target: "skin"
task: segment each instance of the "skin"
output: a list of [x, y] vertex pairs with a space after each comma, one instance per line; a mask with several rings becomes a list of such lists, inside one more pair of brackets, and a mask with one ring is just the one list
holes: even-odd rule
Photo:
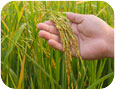
[[[93, 15], [88, 15], [69, 13], [71, 12], [67, 13], [67, 17], [70, 21], [72, 26], [73, 31], [76, 37], [79, 44], [80, 54], [83, 59], [90, 60], [102, 58], [106, 57], [113, 58], [114, 56], [114, 30], [109, 25], [99, 18]], [[50, 21], [46, 21], [46, 22], [37, 24], [37, 28], [39, 28], [40, 29], [39, 36], [45, 39], [47, 39], [49, 44], [54, 48], [58, 50], [63, 51], [62, 46], [61, 40], [57, 28], [56, 28], [54, 23]], [[72, 48], [72, 55], [75, 56], [75, 51], [73, 47]]]

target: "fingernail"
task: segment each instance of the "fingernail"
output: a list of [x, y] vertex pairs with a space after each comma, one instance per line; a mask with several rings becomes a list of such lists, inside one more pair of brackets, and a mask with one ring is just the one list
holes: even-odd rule
[[39, 32], [39, 36], [41, 37], [41, 29]]
[[71, 12], [67, 12], [67, 17], [69, 17], [74, 13]]
[[39, 24], [37, 24], [37, 28], [39, 28]]
[[50, 40], [52, 39], [48, 40], [48, 42], [51, 46], [52, 43], [52, 40]]
[[40, 28], [40, 24], [41, 24], [42, 23], [37, 24], [37, 28]]

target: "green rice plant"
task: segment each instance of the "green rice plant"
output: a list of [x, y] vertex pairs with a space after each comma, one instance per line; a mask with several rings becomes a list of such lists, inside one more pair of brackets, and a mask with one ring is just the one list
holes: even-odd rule
[[59, 31], [61, 40], [63, 44], [63, 50], [65, 54], [65, 58], [66, 70], [68, 85], [68, 89], [69, 87], [70, 81], [70, 77], [72, 77], [71, 63], [70, 65], [70, 63], [72, 59], [71, 56], [72, 54], [71, 49], [73, 46], [76, 51], [76, 55], [81, 61], [81, 63], [83, 67], [84, 72], [86, 73], [84, 65], [82, 59], [80, 55], [79, 48], [76, 38], [73, 32], [72, 28], [70, 24], [70, 21], [66, 18], [65, 18], [61, 12], [50, 11], [49, 9], [45, 9], [44, 5], [40, 2], [39, 3], [39, 7], [40, 5], [39, 9], [40, 13], [42, 10], [42, 13], [44, 13], [43, 15], [46, 19], [45, 15], [46, 16], [48, 15], [51, 21], [55, 23], [56, 27], [58, 30]]
[[[75, 40], [75, 38], [72, 32], [72, 30], [70, 26], [70, 23], [66, 17], [65, 12], [71, 12], [83, 14], [93, 14], [97, 16], [105, 21], [112, 27], [114, 27], [114, 13], [112, 9], [106, 2], [100, 1], [84, 1], [86, 2], [80, 1], [36, 1], [14, 1], [5, 5], [2, 11], [1, 12], [1, 76], [3, 81], [8, 87], [15, 88], [24, 88], [47, 89], [54, 88], [59, 89], [76, 88], [80, 89], [89, 88], [104, 88], [110, 84], [112, 82], [114, 74], [114, 59], [108, 58], [99, 59], [95, 60], [91, 60], [87, 61], [83, 60], [83, 65], [81, 62], [80, 57], [77, 58], [71, 57], [71, 53], [71, 49], [65, 47], [70, 47]], [[60, 35], [64, 48], [64, 53], [56, 50], [49, 46], [47, 41], [39, 37], [38, 32], [40, 31], [35, 27], [38, 23], [46, 21], [46, 20], [50, 20], [54, 22], [60, 33]], [[74, 43], [75, 47], [76, 48], [78, 52], [77, 56], [81, 56], [79, 54], [77, 43]], [[67, 64], [68, 65], [72, 68], [67, 68]], [[70, 71], [73, 73], [72, 74], [68, 72], [66, 70]], [[69, 84], [68, 80], [67, 75], [69, 78], [70, 82]], [[67, 54], [67, 51], [70, 52], [70, 54]], [[68, 75], [70, 74], [70, 78]], [[61, 25], [59, 24], [62, 23]], [[72, 40], [73, 42], [70, 41]], [[69, 62], [64, 62], [67, 61]], [[84, 70], [85, 67], [85, 72]]]

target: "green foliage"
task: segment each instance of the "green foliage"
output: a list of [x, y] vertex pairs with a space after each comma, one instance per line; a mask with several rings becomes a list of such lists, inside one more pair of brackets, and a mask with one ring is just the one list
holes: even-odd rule
[[[43, 17], [44, 15], [39, 9], [39, 4], [37, 1], [29, 2], [25, 1], [25, 2], [18, 1], [16, 2], [11, 2], [4, 6], [4, 7], [1, 13], [1, 76], [4, 83], [8, 86], [12, 88], [42, 88], [46, 89], [55, 88], [68, 88], [66, 76], [66, 70], [64, 60], [64, 55], [62, 52], [55, 50], [50, 46], [49, 46], [47, 41], [39, 37], [38, 33], [39, 31], [36, 27], [37, 24], [46, 20], [41, 18], [41, 14]], [[80, 62], [75, 58], [73, 56], [71, 63], [73, 73], [72, 78], [72, 82], [75, 82], [73, 86], [71, 83], [70, 88], [77, 86], [76, 88], [103, 88], [107, 86], [112, 82], [114, 74], [114, 60], [109, 58], [104, 58], [99, 60], [89, 61], [84, 61], [85, 68], [87, 73], [88, 79], [85, 78], [85, 74], [84, 74], [82, 65], [81, 64], [79, 68], [78, 66], [78, 62]], [[105, 21], [112, 27], [114, 27], [114, 13], [112, 9], [107, 3], [100, 1], [79, 2], [73, 1], [42, 1], [46, 8], [52, 10], [60, 12], [72, 12], [84, 14], [93, 14], [99, 17]]]

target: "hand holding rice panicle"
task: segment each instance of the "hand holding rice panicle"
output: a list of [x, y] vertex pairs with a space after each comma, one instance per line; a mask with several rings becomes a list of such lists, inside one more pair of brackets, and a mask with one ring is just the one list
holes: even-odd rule
[[[79, 46], [76, 38], [74, 34], [69, 20], [65, 17], [64, 17], [63, 13], [51, 11], [49, 10], [44, 9], [46, 8], [41, 8], [41, 9], [45, 15], [44, 14], [44, 18], [48, 18], [46, 17], [49, 16], [49, 20], [53, 22], [54, 22], [55, 25], [60, 35], [61, 41], [63, 45], [63, 49], [65, 57], [66, 72], [67, 74], [68, 88], [70, 84], [70, 82], [72, 79], [72, 73], [71, 64], [72, 56], [71, 58], [72, 54], [72, 48], [71, 50], [72, 46], [75, 50], [76, 52], [76, 57], [79, 58], [79, 59], [81, 62], [77, 64], [79, 65], [78, 68], [80, 65], [80, 63], [82, 64], [84, 73], [86, 73], [84, 65], [82, 59], [80, 55]], [[42, 7], [44, 7], [43, 5]], [[80, 71], [79, 72], [80, 74]]]

